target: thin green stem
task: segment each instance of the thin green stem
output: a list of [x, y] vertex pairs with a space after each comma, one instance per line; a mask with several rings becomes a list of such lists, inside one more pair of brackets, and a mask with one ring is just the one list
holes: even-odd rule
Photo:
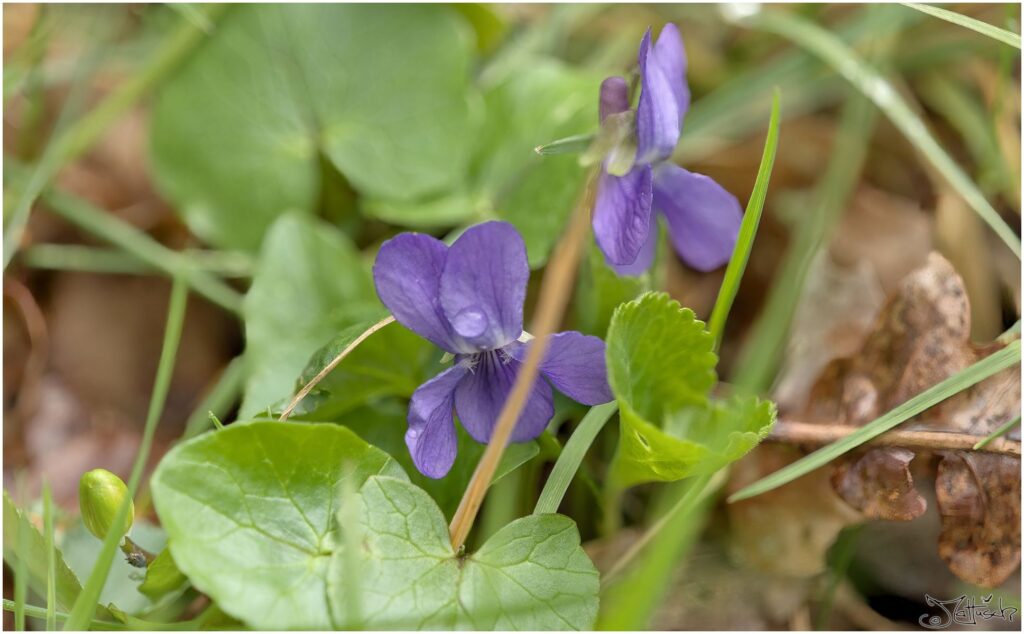
[[1021, 240], [949, 155], [935, 140], [920, 117], [914, 112], [892, 84], [860, 58], [849, 46], [827, 30], [807, 20], [785, 11], [769, 9], [760, 11], [752, 18], [740, 22], [784, 37], [818, 56], [876, 104], [919, 152], [986, 223], [1020, 260], [1021, 254]]
[[974, 445], [972, 449], [978, 450], [984, 447], [996, 439], [1001, 437], [1020, 424], [1021, 420], [1021, 416], [1018, 415], [1017, 417], [1009, 421], [994, 431], [988, 436]]
[[[160, 358], [141, 443], [128, 481], [128, 493], [118, 511], [113, 526], [122, 526], [127, 518], [131, 501], [138, 489], [149, 455], [157, 425], [167, 397], [183, 326], [188, 293], [188, 287], [182, 278], [175, 278], [171, 291], [167, 321]], [[65, 627], [66, 630], [82, 630], [89, 624], [106, 581], [121, 537], [117, 531], [109, 531], [86, 583], [74, 604]]]
[[902, 3], [906, 6], [932, 16], [969, 29], [1021, 50], [1021, 36], [1001, 28], [962, 14], [935, 6], [913, 3]]
[[[164, 272], [133, 255], [117, 249], [71, 244], [37, 244], [26, 247], [19, 261], [26, 266], [34, 268], [96, 273], [144, 275]], [[187, 249], [179, 252], [196, 270], [218, 276], [237, 278], [252, 277], [252, 258], [246, 254], [239, 252], [217, 251], [198, 249]]]
[[237, 400], [240, 395], [245, 376], [244, 359], [240, 356], [233, 359], [223, 371], [214, 386], [195, 409], [188, 419], [181, 440], [188, 440], [214, 425], [214, 420], [219, 420]]
[[[126, 630], [129, 628], [125, 624], [113, 621], [109, 621], [92, 619], [87, 624], [89, 629], [108, 630]], [[48, 611], [45, 607], [30, 605], [24, 605], [23, 608], [25, 614], [33, 618], [48, 618]], [[15, 602], [7, 599], [3, 599], [3, 610], [16, 613], [18, 607]], [[69, 614], [59, 611], [54, 611], [54, 617], [56, 621], [67, 621], [69, 618]]]
[[738, 291], [741, 280], [747, 264], [762, 214], [775, 158], [778, 141], [780, 114], [780, 93], [776, 87], [773, 96], [772, 108], [762, 157], [755, 183], [743, 217], [732, 256], [729, 261], [709, 322], [709, 331], [713, 337], [715, 350], [719, 347], [727, 318]]
[[741, 351], [734, 382], [745, 389], [758, 392], [767, 388], [775, 374], [790, 331], [793, 316], [816, 254], [825, 242], [844, 211], [848, 199], [858, 179], [867, 155], [868, 144], [877, 116], [877, 110], [868, 99], [855, 94], [842, 110], [833, 156], [813, 195], [815, 201], [806, 221], [799, 224], [792, 244], [785, 254], [761, 314], [753, 325], [748, 341]]
[[[236, 314], [241, 314], [242, 296], [222, 281], [196, 268], [186, 255], [168, 248], [143, 232], [117, 217], [75, 197], [53, 190], [43, 192], [43, 199], [53, 211], [65, 219], [131, 254], [146, 264], [172, 277], [182, 279], [198, 293], [211, 301]], [[5, 168], [9, 171], [18, 170], [9, 161]]]
[[[91, 147], [110, 126], [142, 96], [170, 74], [204, 38], [207, 33], [187, 19], [166, 41], [147, 64], [134, 76], [120, 85], [92, 110], [54, 140], [21, 191], [13, 208], [9, 209], [5, 206], [5, 216], [10, 216], [13, 220], [4, 235], [4, 269], [9, 263], [19, 247], [31, 206], [61, 169]], [[225, 5], [212, 4], [207, 10], [207, 18], [214, 19], [225, 9]]]
[[533, 514], [556, 513], [572, 480], [579, 470], [584, 456], [605, 424], [618, 409], [615, 401], [592, 407], [578, 425], [563, 449], [545, 484], [534, 510]]
[[44, 537], [47, 556], [46, 602], [46, 631], [56, 631], [56, 619], [55, 615], [56, 605], [56, 550], [54, 540], [54, 520], [53, 515], [54, 511], [51, 488], [48, 483], [44, 481], [42, 490], [43, 508]]
[[[28, 577], [29, 573], [25, 554], [28, 550], [28, 533], [26, 529], [29, 524], [27, 515], [19, 520], [17, 538], [18, 557], [14, 569], [14, 611], [15, 631], [25, 631], [25, 605], [27, 598]], [[24, 500], [24, 473], [19, 473], [17, 477], [17, 487], [19, 499]]]

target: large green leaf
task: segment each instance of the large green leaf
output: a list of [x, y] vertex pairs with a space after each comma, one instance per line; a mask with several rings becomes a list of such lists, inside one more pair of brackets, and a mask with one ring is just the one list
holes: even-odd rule
[[[413, 483], [427, 491], [448, 519], [453, 515], [466, 489], [485, 447], [471, 438], [457, 422], [456, 426], [458, 442], [457, 458], [451, 470], [443, 479], [428, 478], [417, 471], [413, 463], [404, 439], [407, 428], [408, 403], [394, 399], [383, 399], [351, 411], [333, 420], [349, 428], [370, 444], [383, 450], [393, 457], [405, 469]], [[508, 446], [494, 475], [494, 483], [535, 457], [539, 452], [538, 444], [534, 441], [523, 443], [513, 443]]]
[[710, 474], [749, 451], [769, 430], [774, 421], [774, 405], [751, 398], [737, 398], [727, 402], [709, 402], [708, 394], [716, 379], [713, 339], [693, 314], [663, 293], [647, 293], [637, 299], [622, 305], [615, 311], [608, 333], [607, 354], [609, 381], [620, 408], [621, 435], [611, 469], [611, 479], [616, 486], [625, 487], [649, 481], [672, 481], [699, 474]]
[[295, 381], [314, 352], [343, 329], [368, 320], [370, 324], [386, 314], [376, 297], [370, 274], [352, 243], [340, 232], [320, 221], [297, 214], [288, 214], [279, 219], [268, 233], [244, 306], [247, 345], [245, 357], [248, 374], [240, 417], [249, 418], [292, 396]]
[[387, 454], [366, 444], [350, 431], [337, 425], [269, 422], [236, 423], [224, 429], [208, 433], [175, 447], [161, 462], [152, 479], [153, 501], [167, 534], [174, 562], [199, 590], [210, 596], [224, 611], [258, 629], [328, 629], [331, 625], [325, 592], [328, 563], [337, 543], [333, 507], [341, 483], [357, 488], [372, 474], [405, 477], [401, 468]]
[[553, 139], [589, 131], [598, 125], [597, 105], [600, 77], [578, 71], [553, 60], [540, 58], [485, 94], [486, 117], [474, 174], [480, 198], [489, 202], [496, 216], [515, 225], [522, 235], [526, 244], [531, 267], [536, 268], [543, 264], [573, 209], [585, 175], [575, 156], [567, 155], [542, 157], [534, 152], [534, 148]]
[[[22, 510], [18, 508], [5, 490], [3, 494], [3, 557], [12, 570], [17, 570], [17, 561], [21, 558], [28, 576], [28, 587], [39, 596], [47, 596], [47, 556], [46, 543], [43, 536]], [[81, 592], [81, 583], [58, 550], [56, 558], [55, 580], [57, 608], [64, 610], [69, 610]]]
[[539, 156], [533, 148], [552, 139], [589, 131], [597, 126], [597, 92], [601, 77], [579, 71], [550, 58], [534, 58], [506, 80], [485, 90], [483, 102], [483, 119], [475, 136], [476, 148], [467, 182], [439, 197], [402, 203], [376, 200], [364, 201], [362, 212], [390, 222], [412, 227], [441, 227], [498, 217], [513, 223], [524, 237], [531, 266], [536, 269], [544, 263], [574, 205], [585, 175], [575, 156]]
[[218, 25], [216, 33], [162, 91], [155, 108], [152, 129], [153, 160], [158, 182], [195, 233], [216, 246], [255, 249], [275, 216], [289, 209], [312, 210], [320, 195], [320, 156], [326, 157], [360, 193], [385, 199], [407, 200], [451, 188], [463, 177], [469, 155], [468, 114], [468, 75], [472, 35], [454, 10], [444, 6], [328, 5], [245, 5], [234, 8]]
[[341, 551], [332, 560], [329, 594], [336, 626], [387, 629], [561, 630], [592, 628], [597, 613], [599, 580], [597, 571], [580, 546], [578, 530], [570, 518], [553, 514], [528, 516], [512, 522], [493, 535], [476, 553], [460, 556], [453, 551], [444, 517], [425, 491], [405, 481], [384, 477], [371, 477], [361, 489], [358, 520], [346, 523], [338, 513], [345, 530], [358, 531], [358, 541], [345, 540], [362, 546], [355, 558]]

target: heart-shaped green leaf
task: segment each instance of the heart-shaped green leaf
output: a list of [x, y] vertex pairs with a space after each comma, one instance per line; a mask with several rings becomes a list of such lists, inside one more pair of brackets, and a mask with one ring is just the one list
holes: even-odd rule
[[703, 322], [664, 293], [647, 293], [636, 300], [621, 305], [615, 312], [608, 331], [607, 354], [609, 381], [620, 408], [621, 431], [619, 445], [612, 464], [611, 477], [616, 486], [625, 487], [652, 481], [673, 481], [694, 475], [711, 473], [746, 453], [769, 432], [775, 416], [774, 404], [753, 398], [736, 398], [725, 403], [709, 402], [708, 393], [716, 381], [714, 343]]
[[293, 208], [311, 212], [321, 193], [320, 156], [325, 157], [361, 194], [404, 201], [453, 187], [465, 172], [472, 135], [467, 133], [469, 64], [472, 35], [455, 11], [445, 6], [331, 5], [238, 5], [222, 20], [209, 40], [161, 92], [153, 114], [152, 143], [155, 172], [161, 189], [173, 200], [193, 232], [216, 246], [255, 250], [276, 215]]
[[475, 553], [459, 557], [451, 548], [447, 527], [439, 508], [422, 489], [402, 480], [377, 476], [369, 478], [360, 492], [359, 512], [354, 522], [345, 523], [343, 512], [338, 514], [344, 530], [357, 531], [359, 540], [345, 539], [360, 546], [357, 558], [340, 550], [332, 561], [329, 593], [336, 626], [381, 629], [568, 630], [592, 628], [597, 613], [599, 580], [597, 571], [580, 546], [578, 530], [570, 518], [556, 514], [534, 515], [516, 520], [498, 531]]
[[327, 629], [332, 626], [325, 589], [328, 564], [336, 545], [335, 503], [341, 483], [358, 488], [370, 475], [383, 474], [404, 479], [405, 473], [388, 455], [362, 441], [352, 432], [336, 425], [268, 422], [236, 423], [222, 430], [208, 433], [175, 447], [163, 458], [152, 479], [153, 501], [167, 534], [174, 561], [195, 587], [211, 597], [224, 611], [258, 629]]

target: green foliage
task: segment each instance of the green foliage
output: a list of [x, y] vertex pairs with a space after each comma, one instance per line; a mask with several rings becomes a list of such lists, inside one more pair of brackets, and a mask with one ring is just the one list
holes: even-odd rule
[[717, 362], [713, 338], [693, 314], [663, 293], [646, 293], [638, 299], [620, 306], [615, 313], [608, 333], [607, 352], [609, 381], [620, 408], [621, 434], [610, 477], [618, 487], [626, 487], [649, 481], [674, 481], [694, 475], [710, 474], [745, 454], [767, 433], [774, 421], [774, 405], [751, 397], [711, 403], [708, 394], [716, 379], [714, 368]]
[[227, 613], [257, 628], [284, 629], [325, 629], [331, 626], [325, 591], [328, 562], [337, 543], [333, 501], [343, 480], [356, 488], [372, 474], [405, 477], [400, 467], [385, 453], [364, 443], [351, 431], [335, 425], [265, 422], [235, 423], [221, 431], [210, 432], [178, 446], [165, 456], [152, 478], [153, 500], [169, 539], [173, 559], [197, 589], [209, 595]]
[[[351, 351], [349, 355], [320, 382], [311, 394], [305, 398], [297, 414], [311, 420], [334, 420], [342, 414], [371, 400], [387, 396], [410, 397], [418, 386], [444, 368], [437, 362], [442, 354], [430, 343], [399, 324], [391, 324], [372, 335]], [[295, 383], [293, 391], [297, 392], [309, 382], [341, 352], [378, 320], [370, 320], [358, 323], [345, 329], [314, 353]]]
[[489, 539], [477, 552], [462, 557], [453, 552], [443, 514], [426, 493], [406, 481], [385, 477], [371, 477], [362, 488], [358, 525], [345, 526], [345, 530], [360, 530], [362, 547], [357, 558], [333, 557], [329, 593], [336, 627], [355, 626], [377, 629], [559, 630], [592, 628], [597, 612], [598, 573], [580, 546], [578, 530], [570, 518], [558, 515], [531, 515], [508, 524]]
[[457, 13], [444, 6], [302, 5], [295, 6], [247, 5], [235, 7], [221, 22], [215, 35], [162, 91], [155, 108], [152, 130], [153, 162], [160, 186], [174, 202], [193, 232], [216, 246], [255, 250], [275, 217], [288, 210], [313, 211], [319, 196], [321, 154], [363, 195], [403, 201], [440, 191], [455, 184], [464, 171], [469, 152], [466, 122], [469, 112], [468, 75], [471, 37]]
[[581, 264], [574, 305], [576, 327], [582, 332], [605, 338], [613, 312], [620, 304], [634, 299], [649, 287], [649, 273], [639, 277], [620, 276], [605, 262], [604, 256], [595, 243], [588, 245], [586, 256]]
[[[139, 582], [143, 571], [130, 565], [120, 553], [115, 558], [98, 602], [103, 605], [116, 605], [119, 610], [129, 614], [137, 615], [154, 606], [152, 601], [138, 590]], [[64, 558], [71, 570], [80, 578], [87, 578], [100, 553], [102, 543], [88, 531], [82, 523], [76, 523], [67, 530], [61, 541], [61, 549]], [[134, 526], [131, 533], [131, 538], [142, 547], [152, 551], [158, 550], [164, 546], [166, 539], [162, 529], [140, 519]]]
[[[406, 470], [412, 482], [429, 493], [447, 518], [452, 516], [486, 447], [475, 441], [457, 423], [458, 457], [450, 472], [442, 479], [433, 479], [420, 474], [413, 463], [404, 439], [407, 428], [408, 403], [394, 399], [383, 399], [354, 410], [334, 420], [358, 434], [362, 439], [392, 456]], [[539, 449], [537, 442], [531, 441], [526, 443], [513, 443], [508, 446], [496, 471], [493, 482], [497, 481], [537, 456]]]
[[319, 221], [297, 214], [288, 214], [279, 219], [269, 231], [244, 306], [247, 346], [246, 350], [247, 378], [239, 418], [249, 418], [264, 411], [267, 407], [292, 397], [295, 381], [314, 352], [345, 328], [364, 321], [376, 322], [384, 313], [374, 291], [370, 274], [352, 243], [337, 230]]
[[[19, 561], [23, 564], [27, 573], [28, 587], [35, 593], [42, 596], [47, 596], [47, 579], [48, 561], [45, 540], [43, 536], [22, 510], [18, 508], [5, 490], [3, 494], [3, 560], [13, 569], [17, 567]], [[58, 551], [55, 561], [55, 596], [58, 608], [69, 609], [74, 603], [81, 591], [81, 583]]]
[[187, 584], [187, 579], [181, 572], [174, 561], [169, 549], [164, 548], [147, 567], [144, 580], [138, 587], [138, 591], [155, 601], [168, 594], [181, 589]]

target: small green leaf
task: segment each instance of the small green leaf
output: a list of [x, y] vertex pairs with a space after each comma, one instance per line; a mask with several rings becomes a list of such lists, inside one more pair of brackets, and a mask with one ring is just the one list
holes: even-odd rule
[[[41, 596], [47, 596], [47, 577], [48, 565], [45, 540], [43, 536], [22, 510], [18, 508], [5, 490], [3, 494], [3, 558], [13, 570], [19, 560], [24, 562], [28, 575], [28, 586], [35, 593]], [[56, 603], [59, 608], [65, 610], [70, 608], [81, 591], [81, 585], [79, 580], [68, 566], [62, 554], [57, 550], [55, 563]]]
[[264, 411], [267, 407], [292, 396], [295, 381], [315, 351], [345, 328], [364, 321], [378, 319], [384, 313], [374, 291], [370, 274], [354, 246], [342, 233], [320, 221], [291, 213], [279, 219], [268, 233], [244, 306], [247, 344], [245, 358], [248, 373], [239, 418], [250, 418]]
[[[441, 354], [432, 344], [399, 324], [391, 324], [370, 336], [357, 347], [317, 385], [296, 411], [296, 415], [311, 420], [336, 420], [338, 416], [373, 399], [389, 396], [410, 397], [418, 386], [443, 369], [437, 362]], [[294, 385], [295, 394], [312, 379], [358, 337], [379, 320], [371, 319], [346, 328], [313, 354]]]
[[[369, 629], [580, 630], [592, 628], [597, 614], [599, 575], [580, 545], [579, 532], [570, 518], [555, 514], [533, 515], [514, 521], [498, 531], [475, 553], [460, 557], [452, 549], [444, 516], [426, 493], [408, 482], [386, 477], [370, 477], [360, 492], [361, 510], [359, 526], [345, 526], [345, 530], [360, 530], [363, 548], [358, 559], [337, 555], [332, 560], [329, 594], [336, 628], [356, 623]], [[354, 579], [361, 602], [353, 607], [350, 594], [341, 591], [352, 587]]]
[[211, 597], [225, 612], [259, 629], [330, 629], [331, 623], [325, 592], [328, 563], [338, 541], [335, 536], [334, 503], [340, 483], [347, 478], [355, 488], [374, 473], [405, 478], [401, 469], [387, 454], [365, 443], [349, 430], [335, 425], [267, 422], [237, 423], [179, 445], [165, 456], [152, 478], [153, 501], [167, 534], [173, 559], [197, 589]]
[[233, 8], [204, 47], [163, 89], [153, 113], [152, 136], [153, 160], [159, 186], [174, 202], [193, 232], [216, 246], [255, 250], [275, 217], [289, 209], [313, 211], [321, 190], [321, 155], [362, 195], [403, 200], [437, 193], [456, 184], [465, 173], [472, 137], [464, 131], [469, 112], [470, 35], [456, 12], [444, 6], [327, 5], [249, 5]]
[[716, 379], [714, 369], [718, 357], [712, 352], [713, 338], [693, 314], [663, 293], [647, 293], [638, 299], [621, 306], [612, 318], [607, 344], [608, 378], [620, 408], [621, 436], [611, 469], [611, 479], [617, 487], [626, 487], [650, 481], [673, 481], [695, 475], [708, 475], [749, 451], [767, 433], [774, 421], [774, 405], [753, 398], [737, 399], [723, 403], [708, 401], [708, 394]]
[[143, 583], [138, 586], [138, 591], [155, 601], [167, 594], [181, 589], [188, 581], [178, 568], [174, 561], [169, 549], [164, 548], [147, 567]]

